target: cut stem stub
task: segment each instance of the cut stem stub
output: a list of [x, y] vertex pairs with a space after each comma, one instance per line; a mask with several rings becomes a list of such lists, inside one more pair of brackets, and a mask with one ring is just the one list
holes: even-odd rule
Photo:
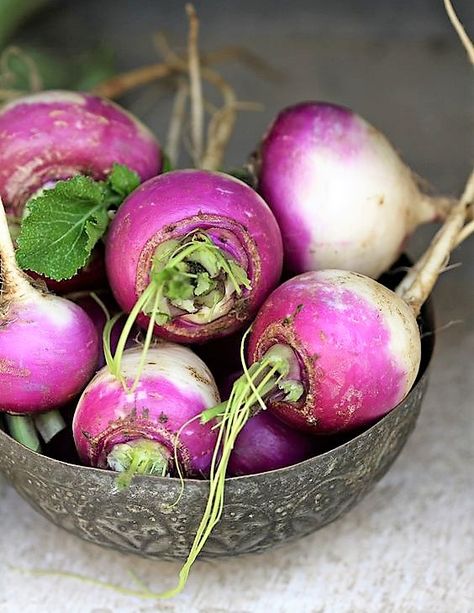
[[474, 171], [472, 171], [460, 200], [451, 210], [442, 226], [433, 239], [427, 250], [414, 265], [396, 289], [396, 293], [411, 307], [416, 316], [420, 313], [421, 307], [430, 294], [442, 270], [449, 260], [451, 252], [459, 243], [459, 236], [466, 238], [470, 234], [462, 231], [464, 226], [468, 212], [468, 208], [474, 201]]
[[116, 481], [118, 489], [124, 489], [129, 486], [131, 481], [135, 475], [154, 475], [165, 476], [168, 471], [171, 454], [166, 447], [156, 441], [147, 439], [140, 438], [129, 442], [116, 444], [109, 453], [107, 457], [107, 462], [110, 468], [115, 471], [120, 473]]
[[149, 284], [139, 298], [130, 313], [119, 340], [113, 358], [107, 346], [105, 353], [109, 367], [113, 375], [122, 380], [121, 373], [121, 360], [131, 328], [140, 314], [144, 314], [150, 318], [143, 348], [142, 358], [132, 388], [136, 387], [140, 378], [147, 352], [150, 346], [155, 325], [164, 325], [179, 317], [189, 323], [197, 325], [205, 325], [229, 313], [235, 304], [235, 297], [240, 297], [245, 289], [250, 290], [251, 286], [246, 272], [234, 259], [217, 247], [206, 233], [197, 229], [180, 240], [171, 239], [159, 245], [154, 255]]

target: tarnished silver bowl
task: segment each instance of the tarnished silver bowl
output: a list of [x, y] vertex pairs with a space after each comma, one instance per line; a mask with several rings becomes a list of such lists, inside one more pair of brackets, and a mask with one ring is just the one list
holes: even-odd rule
[[[351, 439], [334, 441], [337, 446], [328, 452], [287, 468], [256, 475], [227, 479], [224, 514], [206, 545], [202, 557], [230, 556], [262, 551], [293, 540], [310, 533], [339, 518], [365, 496], [390, 467], [402, 449], [415, 426], [428, 380], [428, 369], [433, 349], [434, 335], [423, 335], [423, 359], [418, 380], [406, 399], [380, 421]], [[40, 455], [25, 448], [0, 430], [0, 469], [18, 492], [40, 513], [62, 528], [90, 542], [146, 557], [165, 559], [182, 559], [187, 555], [206, 503], [209, 485], [206, 481], [186, 480], [183, 495], [174, 506], [180, 491], [180, 480], [149, 476], [136, 477], [126, 491], [115, 491], [115, 473], [76, 465]], [[433, 330], [432, 309], [428, 306], [423, 310], [424, 332]]]

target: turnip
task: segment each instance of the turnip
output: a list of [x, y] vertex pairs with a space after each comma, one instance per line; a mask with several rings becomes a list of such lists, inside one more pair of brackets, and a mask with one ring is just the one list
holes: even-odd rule
[[268, 411], [261, 411], [249, 419], [237, 438], [229, 460], [228, 471], [229, 476], [239, 476], [260, 473], [290, 466], [302, 461], [323, 450], [323, 445], [318, 443], [317, 439], [287, 426]]
[[[0, 202], [0, 254], [1, 276], [0, 313], [0, 410], [10, 415], [7, 420], [11, 433], [25, 443], [37, 447], [29, 422], [14, 416], [36, 415], [60, 407], [79, 393], [89, 380], [97, 364], [99, 348], [98, 335], [91, 320], [79, 306], [65, 299], [50, 294], [33, 287], [24, 273], [18, 268], [3, 206]], [[39, 425], [49, 438], [54, 434], [48, 430], [48, 418], [39, 417]], [[55, 414], [51, 413], [50, 419], [54, 431]]]
[[[94, 377], [81, 396], [73, 420], [73, 434], [77, 450], [82, 461], [88, 465], [115, 470], [121, 473], [118, 483], [122, 487], [127, 485], [134, 474], [176, 474], [175, 453], [177, 457], [181, 474], [188, 476], [204, 476], [208, 474], [217, 436], [212, 423], [200, 424], [199, 414], [219, 401], [219, 395], [213, 377], [205, 365], [190, 349], [176, 344], [163, 342], [150, 348], [138, 384], [133, 392], [126, 390], [120, 381], [105, 367]], [[128, 384], [135, 380], [142, 355], [140, 347], [125, 350], [122, 360], [122, 375]]]
[[390, 267], [400, 254], [407, 238], [418, 225], [445, 217], [451, 203], [449, 199], [431, 197], [421, 191], [416, 178], [384, 136], [361, 117], [345, 107], [321, 102], [305, 102], [287, 108], [280, 112], [264, 137], [255, 158], [258, 190], [274, 212], [281, 229], [285, 247], [285, 264], [294, 273], [331, 268], [355, 271], [376, 278]]
[[[64, 229], [63, 235], [71, 228], [66, 224], [74, 222], [71, 232], [78, 231], [83, 214], [89, 204], [91, 209], [96, 205], [97, 193], [102, 197], [101, 189], [88, 190], [88, 181], [76, 178], [81, 176], [88, 179], [90, 183], [104, 181], [118, 164], [134, 172], [138, 182], [154, 176], [161, 170], [162, 160], [159, 145], [147, 128], [126, 111], [108, 100], [87, 94], [64, 91], [49, 91], [20, 98], [4, 106], [0, 111], [0, 193], [7, 215], [20, 221], [25, 215], [25, 206], [40, 196], [44, 197], [42, 204], [50, 207], [44, 214], [48, 221], [52, 216], [55, 224], [52, 236], [41, 234], [38, 239], [45, 249], [53, 241], [58, 250], [61, 243], [56, 233]], [[71, 270], [62, 275], [56, 266], [50, 273], [47, 261], [35, 262], [29, 245], [27, 251], [24, 240], [21, 266], [58, 280], [71, 277]], [[96, 226], [93, 244], [105, 229], [107, 218], [106, 208], [90, 210], [90, 223]], [[77, 219], [70, 217], [80, 204], [82, 208]], [[41, 221], [38, 232], [53, 228]], [[66, 180], [76, 181], [64, 189], [59, 185]], [[61, 190], [56, 199], [51, 194], [55, 185]], [[70, 205], [65, 216], [61, 214], [61, 206]], [[120, 192], [122, 186], [118, 180], [115, 187]], [[88, 264], [85, 256], [82, 265]], [[44, 202], [45, 197], [52, 201]], [[88, 233], [90, 241], [93, 234]]]
[[[249, 419], [237, 438], [229, 461], [228, 474], [232, 476], [239, 476], [264, 472], [281, 468], [295, 464], [325, 450], [326, 446], [315, 438], [289, 427], [267, 411], [261, 411]], [[216, 380], [221, 397], [227, 399], [232, 390], [232, 386], [242, 373], [238, 371], [229, 374], [220, 381]], [[220, 358], [222, 363], [222, 354]]]
[[[178, 170], [161, 175], [146, 182], [127, 198], [118, 211], [111, 225], [106, 244], [106, 265], [111, 288], [118, 303], [130, 316], [130, 325], [136, 320], [143, 327], [148, 327], [148, 340], [152, 331], [169, 340], [187, 343], [198, 343], [233, 333], [249, 320], [279, 280], [282, 264], [282, 246], [280, 232], [273, 215], [263, 200], [249, 186], [225, 174], [201, 170]], [[128, 332], [126, 325], [112, 370], [118, 377], [120, 357]]]
[[[395, 407], [408, 393], [417, 376], [421, 357], [421, 341], [416, 317], [420, 311], [460, 234], [465, 238], [474, 229], [471, 224], [463, 230], [468, 206], [474, 199], [474, 173], [472, 173], [462, 199], [452, 209], [424, 257], [415, 277], [401, 297], [372, 279], [359, 273], [332, 269], [306, 273], [289, 280], [274, 291], [262, 306], [251, 329], [244, 335], [241, 351], [244, 374], [234, 383], [229, 400], [204, 412], [202, 418], [204, 423], [217, 417], [220, 425], [210, 476], [210, 490], [207, 504], [188, 557], [179, 574], [178, 586], [160, 596], [171, 597], [183, 590], [192, 566], [222, 514], [226, 475], [231, 455], [240, 433], [258, 408], [270, 411], [294, 427], [313, 433], [331, 433], [369, 424]], [[243, 355], [245, 338], [249, 334], [248, 358], [250, 363], [248, 368]]]
[[54, 182], [82, 174], [103, 180], [109, 173], [114, 163], [125, 165], [145, 180], [157, 174], [161, 167], [161, 154], [158, 144], [148, 129], [130, 114], [111, 101], [84, 93], [61, 91], [49, 91], [20, 98], [0, 108], [0, 192], [7, 214], [21, 217], [26, 203], [37, 191]]

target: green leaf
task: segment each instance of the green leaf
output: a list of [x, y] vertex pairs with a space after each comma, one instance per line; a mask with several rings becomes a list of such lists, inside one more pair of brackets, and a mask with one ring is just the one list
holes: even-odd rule
[[36, 272], [58, 281], [73, 277], [79, 269], [86, 265], [94, 247], [104, 234], [110, 221], [108, 210], [121, 204], [125, 197], [139, 185], [140, 180], [137, 174], [123, 165], [115, 164], [106, 182], [95, 181], [91, 178], [80, 175], [65, 181], [60, 181], [51, 189], [44, 190], [39, 196], [28, 202], [17, 240], [17, 261], [22, 268]]
[[52, 190], [46, 190], [28, 204], [27, 213], [22, 223], [18, 238], [17, 261], [21, 267], [47, 276], [58, 281], [70, 278], [87, 263], [92, 249], [106, 229], [109, 221], [105, 199], [106, 195], [103, 184], [82, 176], [78, 176], [66, 181], [58, 182]]
[[107, 182], [111, 190], [124, 199], [126, 197], [140, 185], [140, 178], [137, 173], [131, 170], [124, 165], [118, 164], [114, 164], [111, 172], [107, 180]]

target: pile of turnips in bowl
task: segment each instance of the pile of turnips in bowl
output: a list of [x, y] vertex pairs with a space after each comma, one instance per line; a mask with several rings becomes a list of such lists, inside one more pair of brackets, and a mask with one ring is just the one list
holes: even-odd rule
[[[0, 260], [1, 266], [0, 405], [8, 432], [21, 443], [38, 452], [62, 433], [82, 464], [117, 472], [117, 489], [130, 487], [136, 474], [178, 478], [210, 479], [209, 502], [187, 565], [191, 565], [222, 512], [225, 478], [278, 469], [304, 460], [327, 449], [328, 435], [361, 431], [396, 407], [413, 387], [420, 366], [421, 344], [417, 317], [452, 249], [472, 232], [472, 177], [461, 200], [428, 197], [383, 134], [350, 110], [334, 104], [307, 101], [281, 111], [251, 155], [252, 185], [212, 168], [168, 170], [162, 148], [150, 131], [129, 113], [104, 97], [72, 92], [46, 92], [18, 99], [0, 109]], [[375, 280], [399, 258], [406, 240], [419, 224], [432, 221], [444, 222], [431, 245], [394, 292]]]

